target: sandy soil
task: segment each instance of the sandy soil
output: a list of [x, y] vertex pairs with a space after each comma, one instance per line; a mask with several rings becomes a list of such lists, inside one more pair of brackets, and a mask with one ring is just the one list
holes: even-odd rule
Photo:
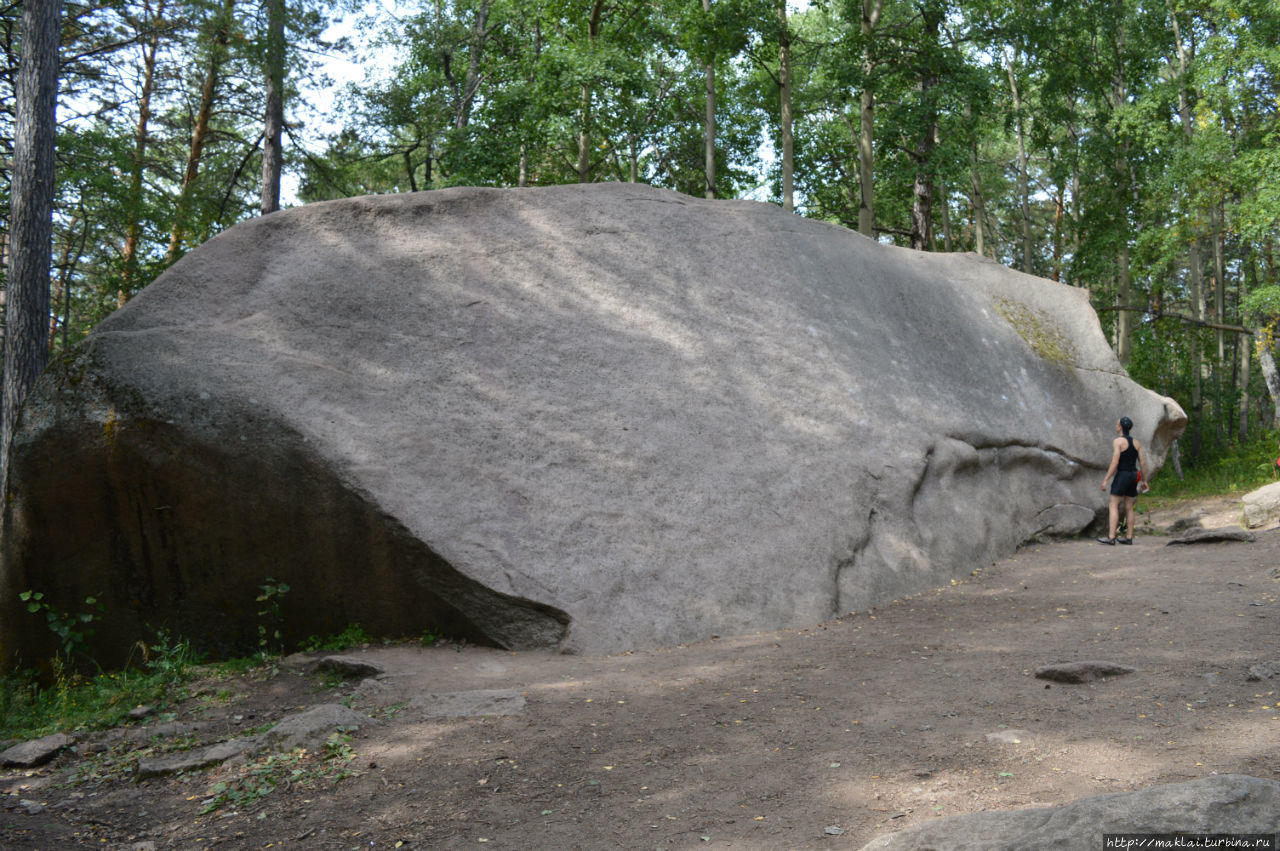
[[[6, 810], [0, 814], [0, 846], [7, 848], [217, 848], [856, 849], [877, 836], [925, 820], [984, 810], [1048, 806], [1090, 795], [1226, 773], [1280, 778], [1280, 677], [1249, 682], [1249, 666], [1280, 658], [1280, 530], [1259, 530], [1256, 542], [1166, 546], [1168, 525], [1195, 512], [1208, 527], [1235, 524], [1239, 502], [1220, 501], [1145, 513], [1135, 546], [1106, 547], [1087, 539], [1031, 546], [952, 585], [807, 628], [719, 638], [687, 646], [603, 657], [507, 652], [475, 647], [378, 647], [355, 651], [387, 668], [381, 691], [289, 671], [198, 683], [176, 714], [181, 733], [133, 745], [109, 745], [97, 734], [44, 768], [0, 774]], [[313, 704], [345, 701], [380, 721], [323, 751], [134, 782], [129, 774], [138, 757], [236, 735]], [[492, 689], [525, 704], [514, 715], [432, 718], [411, 697]], [[1033, 675], [1045, 663], [1099, 659], [1136, 667], [1136, 673], [1081, 685], [1049, 683]]]

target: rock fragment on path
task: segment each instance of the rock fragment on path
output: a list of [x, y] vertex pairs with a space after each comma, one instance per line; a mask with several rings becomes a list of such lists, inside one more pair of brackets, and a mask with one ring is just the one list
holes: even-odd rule
[[22, 743], [9, 748], [0, 754], [0, 764], [9, 767], [29, 768], [38, 766], [50, 761], [61, 752], [74, 744], [75, 740], [68, 735], [57, 733], [38, 739]]
[[1272, 660], [1267, 662], [1253, 665], [1249, 667], [1246, 680], [1250, 682], [1255, 682], [1273, 678], [1280, 674], [1280, 660]]
[[202, 770], [243, 755], [290, 751], [300, 747], [317, 751], [332, 733], [344, 730], [354, 730], [374, 724], [373, 719], [339, 704], [322, 704], [303, 712], [286, 718], [263, 734], [228, 740], [187, 752], [140, 760], [135, 769], [135, 777], [139, 780], [187, 771]]
[[139, 781], [161, 776], [206, 769], [247, 753], [252, 749], [255, 743], [253, 738], [229, 740], [200, 748], [175, 754], [140, 759], [135, 768], [134, 778]]
[[301, 713], [284, 719], [259, 737], [260, 741], [271, 749], [280, 750], [291, 750], [298, 747], [316, 748], [332, 733], [342, 730], [355, 730], [375, 724], [372, 718], [340, 704], [321, 704]]
[[1081, 662], [1057, 663], [1043, 666], [1035, 671], [1034, 676], [1039, 679], [1049, 680], [1061, 683], [1078, 684], [1090, 682], [1108, 677], [1125, 675], [1135, 672], [1137, 668], [1104, 661], [1079, 661]]
[[386, 673], [385, 667], [375, 662], [355, 656], [342, 655], [323, 657], [316, 665], [318, 670], [331, 673], [350, 678], [363, 677], [376, 677]]
[[994, 732], [986, 733], [985, 737], [987, 741], [1004, 744], [1020, 744], [1030, 735], [1026, 730], [1016, 729], [1007, 729]]
[[1256, 542], [1256, 536], [1251, 532], [1239, 529], [1219, 528], [1196, 528], [1168, 541], [1166, 546], [1178, 544], [1194, 544], [1224, 542]]
[[1118, 833], [1272, 834], [1277, 831], [1277, 815], [1280, 811], [1280, 782], [1242, 775], [1221, 775], [1183, 783], [1158, 786], [1136, 792], [1107, 794], [1081, 799], [1060, 807], [977, 813], [928, 821], [891, 835], [879, 837], [863, 847], [861, 851], [921, 851], [926, 848], [953, 851], [1026, 851], [1033, 848], [1100, 849], [1103, 834]]

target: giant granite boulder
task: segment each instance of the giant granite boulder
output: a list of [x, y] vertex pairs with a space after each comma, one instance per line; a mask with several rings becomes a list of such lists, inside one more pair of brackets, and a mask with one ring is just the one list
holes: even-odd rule
[[353, 622], [382, 635], [434, 631], [504, 646], [609, 652], [816, 621], [940, 584], [1004, 555], [1035, 535], [1077, 533], [1096, 519], [1115, 420], [1129, 414], [1156, 465], [1186, 423], [1179, 406], [1132, 383], [1113, 357], [1084, 291], [1034, 278], [977, 257], [904, 251], [755, 202], [700, 200], [641, 185], [594, 185], [525, 190], [461, 189], [314, 204], [240, 224], [188, 255], [47, 372], [26, 405], [15, 444], [5, 516], [0, 647], [7, 661], [48, 651], [45, 632], [16, 599], [27, 588], [70, 615], [91, 595], [104, 605], [93, 640], [100, 659], [122, 658], [137, 640], [165, 627], [221, 652], [250, 650], [277, 619], [259, 589], [289, 585], [280, 601], [286, 639], [337, 632]]

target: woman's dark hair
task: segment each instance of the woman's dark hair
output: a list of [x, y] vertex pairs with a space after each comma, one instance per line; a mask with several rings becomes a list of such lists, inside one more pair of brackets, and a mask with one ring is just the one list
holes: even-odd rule
[[1122, 416], [1119, 421], [1123, 434], [1128, 436], [1133, 426], [1132, 420], [1126, 416]]

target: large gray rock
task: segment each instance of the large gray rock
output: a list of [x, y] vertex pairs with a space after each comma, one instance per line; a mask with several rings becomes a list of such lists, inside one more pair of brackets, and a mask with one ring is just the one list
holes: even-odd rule
[[32, 587], [68, 612], [90, 594], [107, 606], [96, 635], [98, 654], [124, 653], [147, 630], [166, 626], [213, 650], [252, 650], [266, 615], [256, 597], [268, 578], [292, 586], [282, 600], [286, 638], [337, 633], [353, 621], [382, 634], [438, 633], [511, 647], [558, 645], [567, 650], [611, 651], [812, 622], [940, 584], [1009, 553], [1035, 535], [1077, 533], [1105, 506], [1100, 486], [1117, 417], [1131, 415], [1155, 465], [1186, 423], [1179, 406], [1130, 382], [1112, 354], [1084, 291], [1021, 274], [978, 257], [904, 251], [755, 202], [709, 202], [643, 186], [601, 185], [524, 190], [461, 189], [316, 204], [240, 224], [191, 253], [51, 368], [32, 394], [16, 439], [6, 520], [0, 638], [6, 659], [45, 651], [15, 595]]
[[1247, 494], [1243, 498], [1243, 525], [1247, 528], [1252, 529], [1259, 528], [1266, 525], [1280, 516], [1280, 482], [1274, 482]]
[[1089, 851], [1103, 848], [1103, 834], [1272, 834], [1280, 832], [1280, 782], [1240, 775], [1222, 775], [1182, 783], [1157, 786], [1136, 792], [1106, 794], [1078, 800], [1062, 807], [976, 813], [934, 820], [871, 841], [861, 851], [1020, 851], [1050, 849]]

